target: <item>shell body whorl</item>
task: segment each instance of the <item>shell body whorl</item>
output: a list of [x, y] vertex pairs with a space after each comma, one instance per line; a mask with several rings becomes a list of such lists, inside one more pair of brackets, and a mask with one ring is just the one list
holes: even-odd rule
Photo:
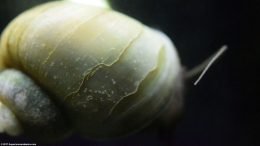
[[180, 63], [175, 48], [167, 37], [162, 33], [147, 27], [135, 20], [108, 8], [103, 8], [78, 4], [66, 1], [46, 3], [22, 14], [12, 22], [5, 31], [1, 39], [1, 62], [2, 66], [16, 68], [21, 70], [32, 77], [36, 82], [49, 92], [54, 95], [55, 101], [64, 106], [65, 111], [76, 130], [83, 135], [94, 138], [105, 138], [125, 135], [143, 127], [156, 118], [161, 111], [162, 111], [174, 92], [173, 86], [180, 70]]

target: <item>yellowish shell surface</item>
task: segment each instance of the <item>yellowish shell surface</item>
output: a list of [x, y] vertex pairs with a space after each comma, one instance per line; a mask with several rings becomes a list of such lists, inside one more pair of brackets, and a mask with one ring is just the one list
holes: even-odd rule
[[155, 118], [169, 101], [175, 91], [173, 87], [180, 70], [180, 63], [175, 48], [167, 36], [160, 32], [147, 27], [136, 20], [107, 8], [84, 5], [66, 1], [59, 1], [45, 4], [34, 8], [22, 14], [12, 22], [5, 31], [1, 39], [1, 49], [0, 51], [2, 68], [9, 67], [20, 69], [32, 77], [32, 78], [52, 95], [55, 101], [62, 105], [69, 118], [76, 130], [87, 137], [102, 138], [118, 136], [124, 135], [141, 128]]

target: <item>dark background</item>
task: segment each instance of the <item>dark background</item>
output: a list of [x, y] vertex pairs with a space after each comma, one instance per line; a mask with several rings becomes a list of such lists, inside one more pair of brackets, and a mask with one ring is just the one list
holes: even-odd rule
[[[259, 83], [260, 79], [259, 75], [260, 55], [259, 24], [257, 21], [260, 17], [260, 5], [258, 0], [155, 0], [111, 0], [114, 4], [114, 8], [138, 19], [147, 25], [163, 31], [172, 39], [178, 50], [182, 63], [188, 70], [201, 62], [216, 51], [224, 44], [228, 45], [229, 49], [213, 67], [208, 72], [201, 82], [196, 86], [191, 85], [193, 80], [186, 82], [185, 101], [184, 113], [180, 121], [175, 124], [175, 127], [166, 132], [158, 130], [156, 131], [148, 131], [123, 139], [111, 141], [97, 142], [86, 140], [75, 135], [65, 141], [54, 144], [55, 145], [156, 145], [197, 146], [255, 146], [260, 145], [260, 112], [260, 104]], [[9, 21], [22, 11], [45, 0], [1, 0], [0, 11], [0, 30], [2, 31]], [[33, 141], [23, 137], [9, 137], [5, 135], [0, 135], [0, 142], [16, 142], [20, 143]]]

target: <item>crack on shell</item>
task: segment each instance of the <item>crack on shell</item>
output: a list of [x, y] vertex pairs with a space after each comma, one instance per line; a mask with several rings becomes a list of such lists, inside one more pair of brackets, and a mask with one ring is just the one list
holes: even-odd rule
[[[157, 65], [153, 67], [151, 71], [149, 71], [145, 77], [145, 78], [142, 79], [139, 83], [136, 89], [131, 93], [120, 98], [112, 107], [109, 111], [109, 112], [105, 121], [110, 118], [113, 112], [116, 108], [125, 98], [135, 94], [138, 92], [139, 88], [147, 78], [149, 78], [150, 75], [154, 73], [152, 72], [156, 72], [156, 70], [157, 70], [160, 63], [159, 59], [161, 58], [161, 55], [158, 55], [158, 59], [156, 60], [158, 60], [156, 64]], [[163, 53], [162, 52], [162, 48], [163, 50], [164, 46], [161, 46], [160, 49], [159, 54]]]
[[117, 63], [132, 45], [141, 35], [143, 33], [143, 29], [144, 29], [142, 26], [140, 32], [138, 32], [136, 36], [131, 39], [133, 40], [130, 40], [128, 44], [125, 46], [123, 50], [116, 59], [116, 60], [112, 62], [109, 64], [107, 64], [101, 63], [88, 70], [89, 70], [91, 71], [86, 71], [85, 76], [83, 78], [81, 83], [80, 84], [80, 85], [77, 90], [76, 90], [72, 92], [66, 96], [65, 95], [65, 99], [66, 101], [69, 97], [73, 97], [72, 98], [76, 96], [79, 92], [80, 91], [82, 90], [84, 83], [86, 83], [96, 72], [102, 68], [106, 67], [110, 67], [114, 64]]

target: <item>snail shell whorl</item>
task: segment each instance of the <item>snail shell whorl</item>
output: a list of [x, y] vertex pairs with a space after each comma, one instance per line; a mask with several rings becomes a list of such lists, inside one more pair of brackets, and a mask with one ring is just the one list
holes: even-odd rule
[[[14, 116], [15, 120], [11, 116], [2, 118], [11, 122], [15, 121], [15, 122], [12, 127], [11, 132], [15, 134], [19, 134], [22, 129], [25, 133], [25, 134], [35, 139], [41, 140], [48, 141], [56, 140], [64, 138], [69, 132], [70, 128], [68, 124], [63, 118], [64, 118], [59, 110], [53, 103], [49, 97], [29, 78], [21, 72], [16, 70], [9, 69], [1, 72], [0, 75], [0, 101], [10, 109], [9, 116], [14, 112]], [[1, 110], [0, 114], [4, 112]], [[17, 118], [19, 122], [16, 122]], [[6, 131], [8, 132], [8, 128]], [[17, 132], [15, 131], [20, 130]]]
[[99, 138], [104, 138], [124, 135], [140, 129], [156, 118], [165, 105], [170, 99], [174, 91], [176, 90], [172, 89], [180, 69], [180, 65], [176, 51], [170, 40], [162, 33], [147, 27], [135, 20], [112, 10], [108, 8], [104, 8], [79, 4], [66, 1], [48, 3], [32, 9], [22, 14], [11, 23], [4, 33], [2, 40], [0, 53], [4, 59], [0, 61], [4, 66], [16, 68], [20, 69], [28, 74], [41, 85], [52, 94], [56, 95], [54, 100], [63, 105], [70, 117], [71, 121], [78, 132], [88, 137]]

